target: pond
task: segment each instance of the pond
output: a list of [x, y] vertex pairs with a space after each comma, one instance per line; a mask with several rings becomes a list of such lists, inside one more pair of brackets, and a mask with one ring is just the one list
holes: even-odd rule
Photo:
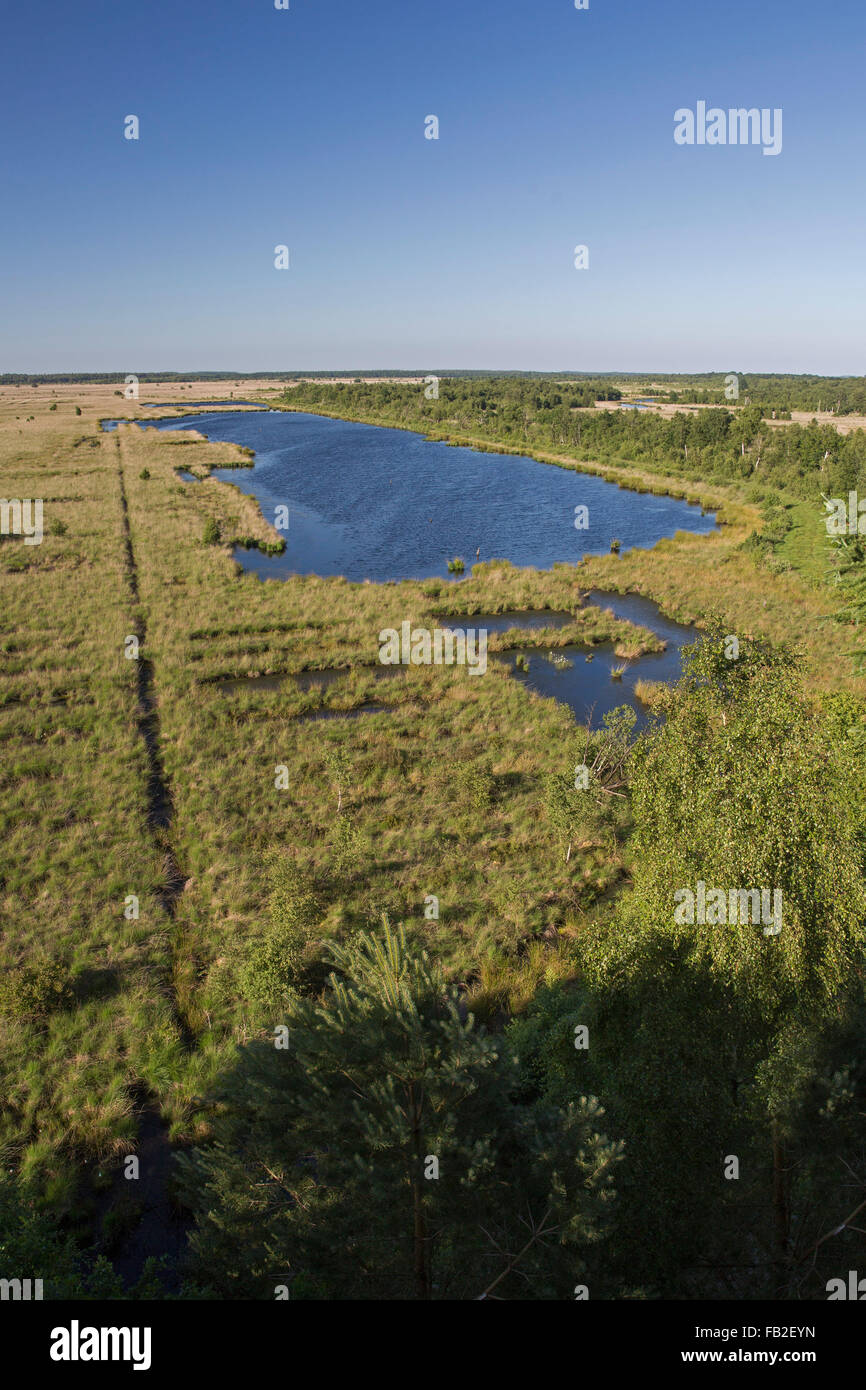
[[[544, 650], [529, 646], [499, 655], [496, 659], [506, 663], [513, 675], [539, 694], [555, 698], [572, 710], [578, 723], [599, 727], [605, 714], [624, 703], [636, 710], [638, 730], [646, 724], [650, 714], [634, 693], [637, 681], [676, 682], [681, 672], [681, 649], [698, 638], [698, 629], [666, 619], [653, 601], [634, 594], [622, 595], [591, 590], [585, 601], [654, 632], [668, 644], [663, 652], [645, 654], [629, 663], [616, 656], [612, 641], [590, 648], [572, 645]], [[441, 618], [440, 622], [456, 627], [503, 631], [511, 627], [522, 627], [528, 630], [565, 625], [560, 614], [515, 613], [506, 615]], [[526, 658], [528, 670], [516, 664], [520, 655]], [[563, 659], [570, 664], [562, 665], [553, 658]], [[622, 671], [615, 680], [614, 670]]]

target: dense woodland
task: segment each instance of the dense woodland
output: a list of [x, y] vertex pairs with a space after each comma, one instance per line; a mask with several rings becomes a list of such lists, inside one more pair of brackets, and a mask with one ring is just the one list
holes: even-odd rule
[[[660, 403], [727, 405], [730, 374], [721, 372], [692, 375], [656, 375], [629, 373], [573, 373], [489, 372], [477, 369], [459, 370], [432, 367], [424, 370], [400, 368], [318, 371], [206, 372], [139, 371], [139, 379], [155, 382], [274, 380], [295, 381], [309, 376], [325, 382], [338, 378], [386, 378], [428, 374], [456, 381], [480, 381], [497, 391], [505, 381], [529, 382], [552, 387], [553, 394], [567, 397], [571, 405], [590, 405], [595, 400], [619, 400], [624, 387], [639, 397], [644, 395]], [[775, 374], [736, 373], [738, 399], [745, 404], [758, 404], [779, 418], [791, 410], [829, 412], [839, 416], [866, 413], [866, 378]], [[0, 373], [0, 385], [35, 386], [43, 384], [98, 383], [124, 385], [124, 374], [104, 372], [100, 373]]]
[[479, 382], [449, 379], [438, 382], [438, 399], [425, 399], [423, 387], [388, 383], [373, 386], [338, 384], [299, 383], [284, 396], [291, 407], [348, 413], [356, 417], [497, 441], [510, 441], [519, 448], [547, 448], [577, 457], [636, 467], [697, 480], [739, 483], [750, 479], [812, 500], [821, 494], [841, 495], [858, 486], [866, 494], [866, 432], [859, 430], [841, 436], [831, 424], [775, 426], [769, 418], [775, 405], [754, 403], [737, 409], [703, 409], [666, 418], [636, 410], [589, 410], [596, 400], [619, 400], [618, 390], [597, 381], [585, 385], [504, 378]]

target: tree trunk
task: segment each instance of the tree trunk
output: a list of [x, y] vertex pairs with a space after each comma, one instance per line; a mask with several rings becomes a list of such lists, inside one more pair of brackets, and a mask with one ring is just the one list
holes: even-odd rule
[[420, 1186], [421, 1180], [417, 1175], [413, 1181], [414, 1231], [413, 1235], [414, 1245], [414, 1272], [416, 1297], [421, 1300], [429, 1300], [430, 1294], [426, 1258], [426, 1231]]
[[790, 1227], [790, 1215], [787, 1190], [785, 1146], [781, 1137], [777, 1120], [772, 1121], [773, 1171], [773, 1198], [776, 1259], [775, 1264], [781, 1290], [787, 1280], [790, 1251], [789, 1243]]
[[427, 1264], [427, 1236], [421, 1185], [423, 1178], [423, 1157], [421, 1153], [420, 1115], [415, 1102], [414, 1085], [409, 1086], [409, 1103], [412, 1119], [413, 1144], [415, 1163], [415, 1170], [412, 1181], [413, 1203], [413, 1236], [415, 1293], [419, 1300], [430, 1300], [429, 1274]]

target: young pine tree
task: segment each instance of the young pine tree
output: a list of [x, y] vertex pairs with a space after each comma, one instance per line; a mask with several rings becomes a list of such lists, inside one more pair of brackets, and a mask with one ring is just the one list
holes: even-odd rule
[[517, 1103], [515, 1063], [503, 1044], [462, 1018], [437, 969], [387, 925], [381, 935], [362, 935], [332, 951], [335, 968], [322, 1003], [296, 998], [274, 1023], [288, 1026], [288, 1048], [258, 1042], [244, 1049], [221, 1089], [214, 1144], [183, 1160], [186, 1192], [198, 1218], [192, 1243], [205, 1279], [222, 1296], [274, 1298], [276, 1286], [287, 1285], [292, 1296], [349, 1299], [527, 1297], [571, 1299], [582, 1270], [581, 1249], [599, 1236], [620, 1151], [599, 1132], [600, 1106], [583, 1096], [563, 1106]]

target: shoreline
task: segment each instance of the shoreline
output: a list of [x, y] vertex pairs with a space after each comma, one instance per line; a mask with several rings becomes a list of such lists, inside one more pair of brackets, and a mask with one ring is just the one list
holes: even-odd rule
[[[280, 413], [307, 414], [377, 429], [404, 430], [419, 436], [428, 442], [468, 448], [475, 452], [527, 458], [544, 465], [597, 477], [624, 490], [655, 495], [701, 507], [703, 515], [713, 514], [716, 526], [708, 532], [681, 531], [650, 546], [633, 546], [625, 555], [634, 550], [649, 554], [660, 544], [676, 544], [677, 536], [684, 535], [695, 541], [716, 538], [743, 519], [724, 515], [725, 507], [744, 505], [717, 499], [705, 489], [698, 495], [690, 495], [682, 488], [646, 484], [647, 476], [657, 484], [664, 484], [670, 475], [643, 474], [638, 478], [630, 478], [626, 470], [608, 468], [602, 465], [524, 448], [513, 448], [495, 442], [479, 441], [470, 437], [434, 433], [407, 425], [398, 425], [321, 410], [308, 410], [286, 405], [276, 406], [263, 402], [263, 409]], [[132, 419], [128, 417], [106, 416], [99, 419], [100, 431], [105, 432], [106, 421], [112, 420], [119, 424], [137, 425], [142, 432], [148, 427], [175, 420], [193, 419], [206, 412], [206, 406], [179, 410], [177, 414]], [[660, 598], [637, 589], [612, 586], [605, 592], [651, 598], [663, 615], [675, 621], [681, 620], [679, 613], [666, 611]], [[211, 466], [207, 464], [209, 481], [237, 490], [256, 507], [264, 525], [271, 529], [254, 494], [243, 492], [239, 485], [211, 478]], [[589, 560], [608, 560], [608, 553], [597, 555], [588, 554], [572, 564], [577, 571]], [[543, 574], [547, 571], [535, 566], [514, 566], [527, 572]], [[707, 614], [688, 623], [698, 627], [705, 626]], [[223, 407], [214, 413], [228, 414], [237, 408], [220, 403]], [[251, 459], [236, 466], [255, 468], [255, 450]], [[193, 443], [206, 445], [215, 442], [199, 437]], [[341, 580], [342, 576], [317, 576], [324, 580]], [[346, 583], [373, 584], [373, 580], [345, 581]], [[225, 442], [239, 449], [247, 447], [231, 441]], [[248, 405], [241, 413], [252, 413], [253, 407]]]
[[[813, 584], [792, 565], [785, 574], [774, 572], [740, 553], [743, 543], [763, 525], [758, 505], [727, 495], [724, 486], [698, 481], [685, 486], [678, 477], [580, 460], [543, 449], [517, 447], [466, 436], [437, 433], [409, 425], [261, 399], [259, 406], [264, 411], [304, 414], [382, 429], [405, 430], [426, 440], [487, 452], [526, 458], [569, 471], [595, 476], [628, 491], [647, 492], [696, 505], [715, 515], [714, 529], [703, 533], [680, 531], [649, 548], [635, 547], [620, 555], [587, 555], [572, 565], [577, 583], [615, 594], [630, 594], [651, 599], [664, 617], [705, 630], [708, 623], [721, 617], [731, 632], [804, 648], [816, 686], [861, 687], [856, 671], [840, 674], [836, 657], [830, 663], [826, 625], [838, 610], [829, 591]], [[120, 419], [141, 429], [175, 420], [189, 420], [209, 410], [207, 404], [191, 409], [179, 401], [177, 414], [161, 414], [146, 418], [100, 416], [100, 429], [103, 419]], [[252, 494], [243, 494], [261, 517], [259, 502]], [[525, 576], [542, 576], [547, 572], [528, 568]], [[213, 407], [220, 415], [233, 406]]]

